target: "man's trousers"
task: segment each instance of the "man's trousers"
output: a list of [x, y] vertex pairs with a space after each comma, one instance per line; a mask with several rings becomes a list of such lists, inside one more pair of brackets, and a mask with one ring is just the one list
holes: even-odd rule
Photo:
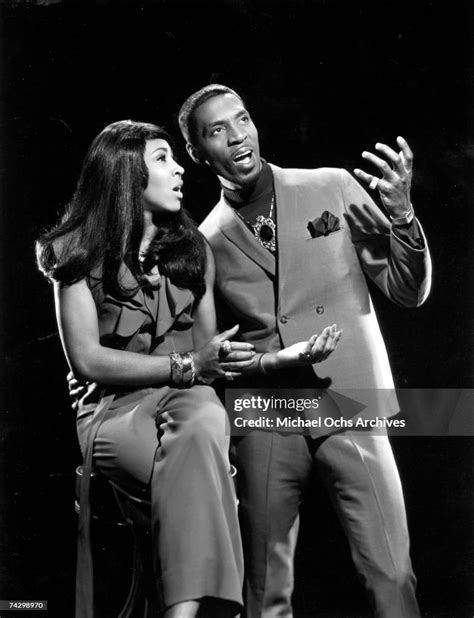
[[[238, 471], [241, 525], [244, 547], [246, 575], [245, 600], [247, 618], [292, 617], [291, 596], [293, 588], [293, 563], [299, 523], [299, 509], [303, 493], [315, 465], [325, 485], [349, 542], [355, 566], [376, 616], [382, 618], [410, 618], [419, 616], [415, 593], [416, 582], [409, 555], [409, 543], [404, 502], [398, 471], [387, 436], [353, 429], [314, 440], [303, 435], [257, 430], [235, 440], [235, 454]], [[315, 529], [314, 534], [322, 533]]]

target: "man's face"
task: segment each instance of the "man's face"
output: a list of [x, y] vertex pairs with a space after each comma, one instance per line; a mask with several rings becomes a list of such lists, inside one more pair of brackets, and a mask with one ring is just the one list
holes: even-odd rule
[[194, 112], [194, 118], [196, 129], [195, 146], [199, 154], [200, 161], [207, 163], [216, 174], [231, 188], [247, 188], [255, 184], [261, 168], [258, 134], [257, 130], [248, 112], [240, 99], [230, 93], [226, 93], [209, 99], [200, 105]]

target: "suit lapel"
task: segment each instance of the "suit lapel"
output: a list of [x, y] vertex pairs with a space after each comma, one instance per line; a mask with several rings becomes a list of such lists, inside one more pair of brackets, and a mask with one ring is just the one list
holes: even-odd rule
[[[290, 268], [295, 261], [295, 252], [298, 250], [296, 244], [292, 240], [292, 233], [295, 229], [298, 197], [297, 187], [293, 185], [289, 186], [284, 183], [284, 177], [285, 171], [278, 167], [271, 165], [274, 176], [274, 181], [276, 205], [277, 240], [279, 284], [280, 291], [288, 277]], [[300, 265], [301, 269], [305, 266]]]
[[227, 239], [235, 245], [251, 259], [270, 274], [275, 276], [276, 266], [275, 259], [268, 250], [262, 247], [256, 240], [253, 234], [228, 204], [221, 195], [221, 199], [216, 208], [216, 213], [218, 217], [218, 223], [221, 231]]

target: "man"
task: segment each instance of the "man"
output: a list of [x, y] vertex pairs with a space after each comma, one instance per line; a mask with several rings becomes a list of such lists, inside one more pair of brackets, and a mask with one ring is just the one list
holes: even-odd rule
[[[406, 141], [398, 137], [399, 154], [384, 144], [377, 144], [378, 155], [363, 152], [363, 157], [376, 166], [378, 175], [355, 169], [358, 178], [379, 191], [390, 220], [379, 209], [363, 188], [344, 170], [324, 168], [314, 170], [282, 169], [260, 159], [258, 132], [241, 97], [228, 87], [212, 84], [191, 95], [182, 106], [178, 120], [190, 155], [195, 162], [208, 165], [218, 177], [222, 187], [221, 199], [200, 226], [216, 257], [216, 289], [240, 324], [240, 335], [259, 352], [255, 376], [249, 378], [244, 386], [318, 386], [331, 381], [333, 389], [364, 389], [368, 392], [394, 388], [390, 366], [364, 276], [371, 278], [391, 300], [402, 306], [417, 307], [427, 298], [430, 285], [430, 260], [424, 235], [413, 213], [410, 197], [412, 154]], [[399, 477], [387, 436], [368, 431], [347, 430], [313, 439], [298, 433], [293, 434], [256, 430], [237, 440], [236, 453], [240, 482], [241, 518], [246, 564], [246, 609], [248, 617], [292, 616], [293, 561], [298, 529], [298, 512], [302, 492], [313, 466], [317, 465], [350, 543], [354, 563], [377, 616], [390, 618], [420, 616], [415, 596], [416, 581], [411, 566], [404, 504]], [[278, 371], [278, 352], [333, 323], [345, 330], [337, 351], [319, 364], [296, 370]], [[397, 411], [379, 410], [381, 417]]]

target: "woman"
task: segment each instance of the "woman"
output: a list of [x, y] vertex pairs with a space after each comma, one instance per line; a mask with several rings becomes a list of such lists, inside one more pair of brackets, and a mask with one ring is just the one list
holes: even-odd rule
[[[62, 222], [38, 241], [38, 265], [54, 283], [57, 318], [65, 354], [75, 376], [92, 382], [79, 404], [77, 424], [78, 435], [85, 461], [119, 484], [134, 491], [141, 488], [151, 490], [153, 535], [167, 617], [192, 618], [202, 608], [212, 606], [218, 616], [234, 615], [241, 609], [242, 557], [235, 496], [228, 456], [228, 436], [225, 431], [225, 411], [208, 382], [221, 375], [232, 380], [244, 371], [263, 371], [250, 344], [227, 341], [239, 331], [237, 326], [216, 336], [213, 294], [214, 263], [202, 237], [181, 208], [184, 169], [175, 162], [167, 133], [157, 126], [124, 120], [109, 125], [94, 139], [84, 162], [77, 189]], [[325, 358], [336, 347], [338, 335], [333, 327], [281, 353], [280, 365], [306, 364]], [[83, 581], [90, 577], [90, 564], [79, 557], [78, 579], [78, 616], [91, 614], [91, 593]]]

